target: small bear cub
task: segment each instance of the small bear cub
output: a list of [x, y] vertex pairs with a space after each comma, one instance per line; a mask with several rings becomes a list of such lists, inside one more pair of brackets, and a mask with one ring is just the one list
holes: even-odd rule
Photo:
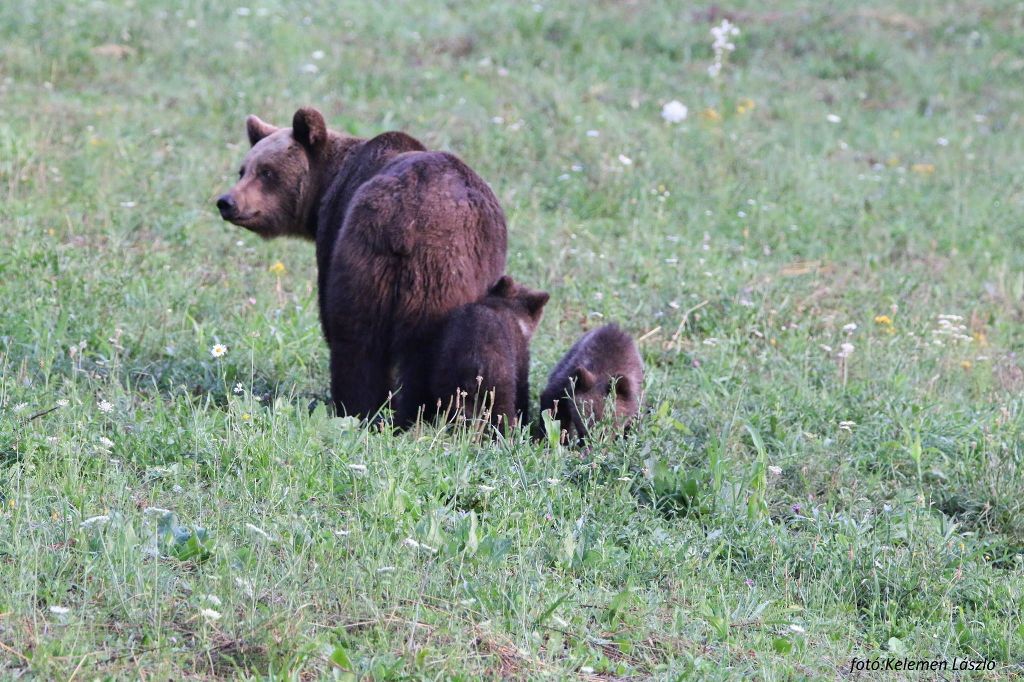
[[531, 289], [518, 283], [507, 275], [500, 278], [484, 296], [478, 300], [455, 309], [445, 321], [439, 337], [430, 384], [432, 396], [439, 403], [441, 412], [449, 415], [461, 413], [479, 416], [489, 409], [491, 424], [504, 427], [519, 425], [527, 419], [529, 396], [528, 376], [529, 368], [529, 344], [549, 297], [548, 293]]
[[551, 410], [552, 417], [560, 423], [562, 430], [568, 438], [576, 437], [579, 444], [584, 442], [590, 428], [604, 417], [606, 399], [611, 395], [614, 400], [614, 422], [616, 429], [626, 430], [639, 411], [639, 399], [643, 384], [643, 364], [635, 343], [631, 337], [613, 323], [591, 331], [580, 338], [551, 372], [547, 386], [541, 396], [540, 411]]

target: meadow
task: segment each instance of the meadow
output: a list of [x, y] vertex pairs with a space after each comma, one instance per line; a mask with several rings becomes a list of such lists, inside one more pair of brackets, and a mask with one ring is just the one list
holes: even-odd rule
[[[882, 675], [849, 672], [852, 658], [990, 662], [974, 679], [1024, 677], [1024, 356], [1024, 107], [1024, 6], [999, 0], [826, 3], [803, 0], [717, 4], [648, 1], [395, 3], [8, 0], [0, 4], [0, 579], [0, 679], [831, 679]], [[557, 359], [586, 328], [617, 320], [640, 341], [647, 370], [644, 418], [627, 437], [599, 434], [588, 451], [423, 424], [408, 432], [354, 423], [327, 410], [327, 353], [318, 321], [312, 244], [262, 240], [219, 219], [212, 200], [231, 186], [246, 148], [244, 118], [250, 112], [281, 126], [304, 104], [321, 108], [331, 126], [362, 137], [397, 128], [460, 156], [491, 184], [509, 215], [509, 273], [553, 296], [531, 347], [534, 396]], [[715, 73], [711, 30], [727, 18], [739, 28]]]

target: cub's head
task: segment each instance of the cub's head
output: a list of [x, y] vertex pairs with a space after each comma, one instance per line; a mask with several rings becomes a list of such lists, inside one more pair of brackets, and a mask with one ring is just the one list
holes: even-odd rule
[[287, 235], [310, 237], [306, 227], [310, 212], [314, 207], [319, 189], [316, 175], [329, 135], [322, 113], [312, 108], [301, 108], [294, 114], [291, 128], [278, 128], [253, 115], [247, 117], [246, 126], [249, 140], [252, 146], [239, 167], [239, 180], [228, 192], [217, 198], [216, 205], [223, 219], [245, 228], [265, 238]]
[[609, 405], [613, 411], [612, 418], [616, 429], [620, 430], [627, 427], [638, 412], [640, 386], [635, 386], [632, 378], [628, 376], [614, 376], [596, 374], [583, 366], [578, 366], [570, 378], [573, 384], [573, 402], [582, 420], [588, 425], [603, 420]]
[[531, 289], [514, 281], [510, 276], [504, 275], [491, 288], [487, 296], [494, 303], [509, 307], [512, 311], [525, 338], [529, 340], [532, 336], [541, 319], [544, 307], [549, 299], [549, 293]]

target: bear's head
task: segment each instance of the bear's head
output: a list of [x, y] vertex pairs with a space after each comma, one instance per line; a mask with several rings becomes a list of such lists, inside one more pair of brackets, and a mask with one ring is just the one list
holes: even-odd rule
[[584, 434], [586, 428], [603, 419], [609, 402], [613, 411], [612, 420], [617, 430], [626, 429], [637, 412], [640, 387], [633, 385], [633, 380], [627, 376], [613, 376], [596, 374], [583, 366], [578, 366], [570, 377], [573, 385], [570, 407], [578, 412], [575, 416], [584, 424]]
[[216, 205], [223, 219], [245, 228], [265, 238], [285, 235], [311, 237], [307, 227], [311, 211], [315, 210], [321, 187], [321, 173], [328, 150], [329, 138], [338, 136], [327, 129], [322, 113], [312, 108], [301, 108], [294, 115], [291, 128], [279, 128], [263, 121], [253, 114], [247, 118], [246, 125], [251, 148], [245, 157], [239, 170], [239, 180], [231, 190], [217, 198]]
[[505, 275], [500, 278], [488, 292], [488, 297], [494, 302], [507, 307], [511, 310], [525, 339], [530, 340], [541, 319], [544, 307], [549, 299], [549, 293], [532, 289], [514, 281], [512, 277]]

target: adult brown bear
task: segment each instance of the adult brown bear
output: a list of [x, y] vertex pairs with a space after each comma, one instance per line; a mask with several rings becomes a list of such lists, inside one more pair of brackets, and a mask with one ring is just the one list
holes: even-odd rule
[[450, 153], [426, 150], [419, 141], [401, 132], [389, 132], [367, 140], [329, 130], [320, 111], [304, 107], [295, 113], [291, 128], [278, 128], [250, 115], [246, 122], [251, 148], [240, 167], [238, 183], [215, 202], [223, 218], [267, 238], [285, 235], [312, 239], [316, 244], [320, 312], [323, 331], [330, 349], [331, 393], [338, 411], [361, 417], [372, 416], [395, 392], [395, 422], [405, 427], [414, 421], [420, 408], [431, 409], [429, 385], [437, 333], [448, 311], [482, 297], [504, 272], [507, 237], [504, 213], [489, 186], [462, 161]]

